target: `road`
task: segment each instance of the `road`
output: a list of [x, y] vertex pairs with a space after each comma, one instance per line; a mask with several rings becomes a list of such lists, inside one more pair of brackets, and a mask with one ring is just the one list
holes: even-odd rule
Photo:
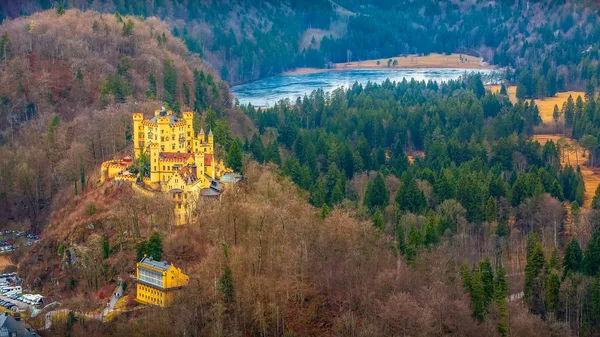
[[103, 311], [103, 317], [107, 315], [114, 310], [114, 306], [115, 306], [119, 298], [122, 296], [123, 292], [122, 286], [122, 282], [119, 282], [119, 284], [116, 290], [113, 294], [110, 300], [107, 304], [107, 306]]

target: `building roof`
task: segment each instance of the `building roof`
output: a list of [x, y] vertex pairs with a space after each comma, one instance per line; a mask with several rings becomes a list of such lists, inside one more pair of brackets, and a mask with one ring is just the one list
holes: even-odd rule
[[192, 153], [169, 152], [168, 152], [160, 152], [159, 154], [159, 158], [164, 160], [181, 161], [187, 161], [189, 158], [194, 156], [194, 154]]
[[223, 174], [220, 179], [221, 182], [226, 183], [230, 183], [234, 184], [242, 180], [243, 180], [243, 176], [239, 174], [230, 172]]
[[204, 154], [204, 164], [205, 166], [209, 166], [212, 165], [212, 161], [213, 155], [211, 154]]
[[150, 257], [144, 257], [139, 263], [144, 265], [151, 266], [150, 267], [164, 271], [168, 270], [170, 266], [168, 262], [166, 261], [156, 261], [154, 260]]
[[194, 183], [198, 180], [198, 178], [194, 172], [194, 171], [192, 166], [186, 166], [178, 170], [178, 173], [186, 184], [190, 185]]
[[150, 119], [150, 122], [156, 123], [158, 122], [158, 118], [163, 117], [168, 117], [169, 119], [169, 123], [175, 123], [179, 121], [179, 120], [176, 116], [172, 115], [157, 115]]
[[218, 197], [221, 193], [218, 191], [211, 188], [205, 188], [200, 191], [200, 195], [204, 197]]
[[19, 322], [6, 312], [2, 313], [4, 314], [0, 314], [0, 336], [5, 336], [28, 337], [33, 337], [40, 336], [34, 332], [29, 330]]

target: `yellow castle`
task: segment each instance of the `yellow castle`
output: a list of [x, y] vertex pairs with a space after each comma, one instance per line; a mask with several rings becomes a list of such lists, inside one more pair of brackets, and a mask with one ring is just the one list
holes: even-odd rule
[[175, 291], [187, 285], [189, 281], [189, 277], [180, 270], [171, 264], [170, 265], [165, 261], [156, 261], [151, 258], [144, 257], [136, 266], [136, 280], [137, 284], [136, 291], [136, 299], [140, 302], [147, 304], [151, 304], [166, 307], [173, 303], [175, 296]]
[[145, 192], [160, 191], [169, 193], [176, 204], [174, 212], [174, 223], [178, 225], [189, 223], [193, 220], [195, 207], [200, 196], [219, 196], [223, 189], [220, 178], [224, 175], [233, 171], [225, 167], [222, 160], [217, 161], [214, 154], [214, 138], [211, 130], [206, 137], [203, 129], [196, 135], [193, 128], [193, 112], [183, 112], [181, 119], [175, 116], [172, 111], [168, 111], [163, 107], [156, 111], [151, 119], [145, 119], [142, 113], [133, 113], [133, 133], [135, 160], [139, 160], [143, 156], [149, 159], [149, 174], [139, 177], [129, 172], [129, 168], [133, 163], [133, 159], [129, 157], [118, 160], [107, 161], [102, 164], [102, 180], [109, 178], [134, 182], [141, 182], [140, 186], [134, 184], [138, 190]]

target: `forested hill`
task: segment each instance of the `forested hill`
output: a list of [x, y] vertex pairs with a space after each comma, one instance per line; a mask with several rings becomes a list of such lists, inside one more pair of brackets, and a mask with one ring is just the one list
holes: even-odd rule
[[223, 117], [228, 115], [230, 123], [247, 127], [252, 123], [235, 122], [235, 109], [231, 109], [230, 93], [227, 84], [202, 60], [190, 57], [184, 42], [171, 35], [166, 25], [156, 18], [141, 18], [70, 9], [65, 11], [47, 11], [3, 22], [0, 26], [0, 158], [0, 217], [10, 224], [27, 218], [34, 232], [45, 222], [45, 216], [52, 210], [51, 202], [61, 203], [60, 194], [66, 186], [71, 192], [75, 181], [80, 192], [92, 178], [100, 162], [110, 159], [116, 153], [130, 151], [132, 139], [130, 120], [132, 111], [142, 111], [149, 114], [164, 104], [176, 111], [187, 109], [204, 112], [212, 118], [208, 128], [214, 129], [216, 141], [222, 144], [229, 138], [229, 125]]
[[[100, 1], [69, 0], [66, 7], [149, 16], [157, 16], [169, 22], [174, 35], [181, 36], [190, 50], [206, 60], [230, 83], [238, 83], [276, 74], [288, 69], [301, 66], [324, 67], [330, 62], [343, 62], [347, 60], [349, 52], [353, 60], [388, 57], [411, 53], [456, 52], [480, 55], [492, 63], [517, 69], [517, 73], [509, 73], [509, 80], [517, 80], [522, 71], [527, 71], [521, 80], [530, 88], [524, 95], [529, 96], [552, 94], [553, 84], [549, 87], [550, 92], [537, 92], [538, 83], [554, 82], [560, 89], [586, 86], [588, 82], [595, 84], [597, 77], [589, 65], [598, 59], [597, 43], [600, 39], [600, 25], [597, 25], [598, 5], [595, 1], [458, 1], [454, 0], [402, 1], [315, 0], [255, 1], [244, 0], [199, 2], [188, 0], [143, 1], [129, 2], [112, 0]], [[25, 0], [11, 2], [0, 9], [2, 17], [25, 15], [56, 5], [50, 0]]]

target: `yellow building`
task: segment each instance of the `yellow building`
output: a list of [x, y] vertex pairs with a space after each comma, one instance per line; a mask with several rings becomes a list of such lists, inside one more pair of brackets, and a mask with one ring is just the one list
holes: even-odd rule
[[173, 266], [165, 261], [155, 261], [151, 258], [144, 257], [141, 261], [137, 263], [136, 272], [136, 279], [137, 283], [136, 292], [136, 298], [140, 303], [157, 305], [165, 307], [170, 305], [174, 302], [176, 289], [177, 290], [187, 285], [189, 281], [189, 277], [183, 273], [180, 269]]
[[[232, 171], [225, 167], [222, 160], [217, 161], [214, 154], [214, 138], [211, 130], [207, 137], [202, 129], [197, 136], [193, 128], [193, 112], [184, 112], [182, 120], [163, 107], [156, 111], [151, 119], [144, 119], [142, 113], [133, 113], [133, 134], [135, 159], [139, 160], [142, 155], [149, 157], [150, 172], [147, 177], [139, 177], [139, 181], [143, 182], [145, 188], [155, 191], [169, 192], [175, 202], [174, 217], [174, 223], [178, 225], [192, 222], [195, 217], [194, 211], [202, 190], [208, 190], [218, 182], [222, 175]], [[118, 180], [132, 180], [131, 175], [127, 172], [131, 162], [115, 161], [109, 161], [102, 164], [102, 179], [111, 178]]]

